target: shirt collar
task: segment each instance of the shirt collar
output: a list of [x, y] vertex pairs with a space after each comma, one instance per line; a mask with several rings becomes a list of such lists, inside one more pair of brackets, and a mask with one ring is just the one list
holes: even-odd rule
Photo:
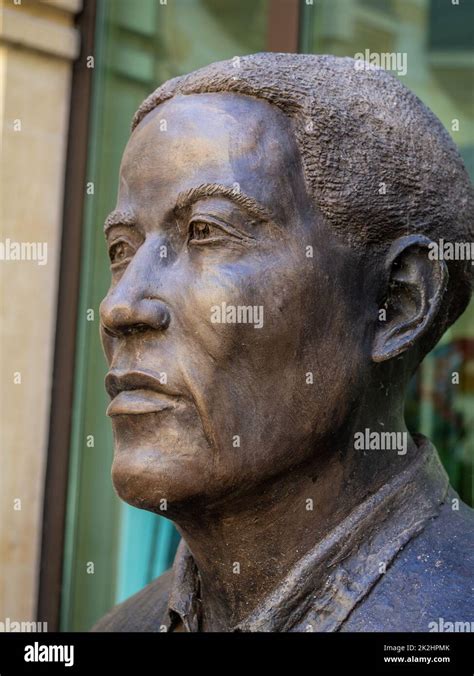
[[[233, 631], [257, 632], [266, 631], [337, 631], [357, 604], [365, 597], [387, 569], [398, 552], [423, 529], [427, 521], [437, 514], [440, 505], [444, 500], [450, 483], [433, 446], [425, 437], [417, 435], [419, 451], [415, 460], [405, 469], [359, 505], [335, 528], [294, 566], [273, 592], [245, 619], [234, 627]], [[200, 631], [201, 606], [199, 572], [185, 541], [181, 539], [173, 567], [173, 583], [168, 605], [168, 616], [165, 620], [170, 631], [181, 621], [188, 632]]]
[[199, 574], [193, 558], [184, 540], [182, 538], [178, 546], [173, 566], [173, 582], [168, 604], [167, 628], [172, 631], [175, 626], [181, 621], [188, 632], [193, 632], [199, 631], [201, 611], [200, 596], [200, 585]]

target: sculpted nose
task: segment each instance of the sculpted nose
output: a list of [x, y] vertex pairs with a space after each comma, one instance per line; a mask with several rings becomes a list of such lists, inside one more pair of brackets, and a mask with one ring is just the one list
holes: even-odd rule
[[110, 335], [118, 337], [132, 333], [153, 330], [165, 330], [170, 322], [170, 313], [166, 304], [159, 299], [152, 298], [130, 299], [116, 297], [112, 294], [104, 299], [100, 307], [101, 321], [104, 331]]

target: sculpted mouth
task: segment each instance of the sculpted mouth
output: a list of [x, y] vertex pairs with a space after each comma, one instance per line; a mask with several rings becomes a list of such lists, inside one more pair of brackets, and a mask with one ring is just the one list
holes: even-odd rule
[[137, 415], [162, 411], [175, 408], [179, 400], [179, 394], [169, 391], [167, 385], [162, 384], [157, 377], [149, 373], [138, 371], [128, 372], [112, 371], [106, 376], [105, 383], [106, 389], [112, 400], [107, 409], [107, 415], [111, 417], [122, 415]]
[[174, 402], [167, 397], [151, 390], [141, 389], [133, 390], [123, 391], [114, 398], [109, 405], [106, 412], [108, 416], [112, 417], [120, 415], [137, 415], [141, 414], [161, 411], [175, 407]]

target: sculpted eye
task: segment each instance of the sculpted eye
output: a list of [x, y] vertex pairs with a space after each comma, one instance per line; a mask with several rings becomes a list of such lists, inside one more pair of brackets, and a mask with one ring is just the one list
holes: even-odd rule
[[219, 218], [212, 216], [196, 215], [191, 220], [188, 225], [188, 236], [187, 241], [188, 245], [196, 246], [203, 245], [223, 245], [239, 243], [248, 243], [254, 239], [231, 224]]
[[109, 257], [112, 264], [119, 264], [123, 262], [132, 256], [134, 252], [131, 246], [127, 242], [123, 240], [119, 240], [110, 246], [109, 251]]
[[217, 237], [222, 237], [223, 233], [222, 229], [208, 222], [195, 220], [191, 222], [189, 228], [189, 242], [196, 242], [214, 239]]

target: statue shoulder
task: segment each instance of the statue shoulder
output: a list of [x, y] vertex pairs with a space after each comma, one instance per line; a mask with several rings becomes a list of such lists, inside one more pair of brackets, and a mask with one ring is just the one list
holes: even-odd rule
[[473, 600], [474, 578], [474, 511], [459, 500], [454, 492], [450, 492], [447, 500], [436, 517], [430, 520], [422, 532], [405, 546], [399, 553], [385, 573], [365, 599], [350, 616], [343, 626], [343, 631], [395, 631], [418, 632], [443, 631], [447, 622], [458, 622], [474, 631], [474, 605]]
[[172, 570], [170, 569], [154, 580], [140, 591], [113, 608], [92, 627], [91, 631], [96, 632], [159, 632], [166, 617], [167, 605], [173, 577]]

